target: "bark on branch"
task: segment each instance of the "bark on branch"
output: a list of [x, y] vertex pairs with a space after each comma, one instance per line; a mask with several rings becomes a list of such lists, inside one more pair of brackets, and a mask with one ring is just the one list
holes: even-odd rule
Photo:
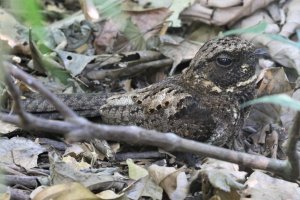
[[[263, 156], [253, 155], [234, 151], [182, 138], [173, 133], [163, 133], [153, 130], [149, 130], [135, 126], [116, 126], [92, 123], [84, 118], [78, 116], [49, 91], [40, 83], [35, 79], [21, 70], [11, 64], [6, 63], [4, 67], [9, 74], [29, 85], [42, 94], [62, 113], [66, 120], [62, 121], [39, 118], [29, 113], [23, 114], [22, 106], [16, 106], [21, 110], [17, 112], [19, 116], [0, 113], [0, 120], [17, 125], [28, 130], [33, 130], [46, 131], [55, 134], [62, 134], [72, 141], [97, 139], [124, 142], [133, 145], [149, 145], [159, 147], [169, 151], [175, 151], [189, 152], [206, 156], [238, 164], [257, 169], [265, 170], [276, 174], [290, 180], [296, 180], [299, 175], [299, 161], [296, 149], [296, 143], [299, 137], [300, 116], [298, 112], [293, 129], [290, 134], [289, 138], [288, 155], [288, 160], [284, 161], [267, 158]], [[17, 105], [20, 97], [20, 93], [17, 88], [12, 86], [8, 77], [7, 81], [9, 89]], [[27, 124], [22, 123], [24, 120], [29, 121]]]

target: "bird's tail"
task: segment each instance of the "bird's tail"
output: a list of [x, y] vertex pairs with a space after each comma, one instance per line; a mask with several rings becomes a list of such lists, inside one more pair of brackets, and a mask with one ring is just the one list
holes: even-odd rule
[[[85, 93], [63, 94], [56, 94], [58, 98], [79, 115], [85, 117], [91, 118], [92, 117], [99, 117], [100, 115], [99, 108], [104, 105], [109, 95], [104, 93]], [[54, 119], [55, 118], [61, 118], [60, 114], [54, 106], [46, 99], [42, 95], [38, 94], [31, 94], [21, 99], [21, 102], [25, 111], [41, 117]]]

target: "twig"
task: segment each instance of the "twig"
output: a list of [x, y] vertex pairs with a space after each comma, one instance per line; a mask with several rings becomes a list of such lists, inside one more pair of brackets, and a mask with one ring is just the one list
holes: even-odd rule
[[[25, 128], [29, 130], [40, 130], [58, 134], [59, 133], [63, 134], [71, 139], [76, 141], [81, 140], [89, 140], [97, 138], [103, 140], [107, 140], [124, 142], [133, 145], [149, 145], [159, 147], [171, 151], [178, 151], [195, 153], [218, 159], [243, 165], [248, 167], [270, 171], [291, 180], [297, 180], [299, 172], [298, 168], [299, 164], [298, 158], [296, 154], [296, 142], [299, 136], [300, 116], [297, 117], [291, 135], [288, 154], [289, 158], [288, 161], [284, 161], [267, 158], [263, 156], [253, 155], [234, 151], [198, 142], [182, 138], [172, 133], [163, 133], [153, 130], [149, 130], [135, 126], [117, 126], [96, 124], [86, 120], [80, 120], [83, 119], [72, 112], [71, 118], [75, 120], [64, 121], [50, 120], [40, 118], [30, 115], [28, 115], [32, 123], [25, 126]], [[49, 101], [51, 101], [58, 110], [65, 109], [66, 106], [41, 84], [35, 79], [21, 70], [12, 69], [14, 70], [10, 70], [11, 74], [22, 81], [29, 84], [35, 89], [40, 91]], [[0, 120], [14, 124], [22, 127], [23, 125], [20, 119], [16, 116], [0, 113]], [[14, 86], [10, 89], [16, 89]], [[70, 110], [69, 108], [65, 110]]]
[[40, 177], [34, 176], [28, 176], [10, 175], [2, 175], [2, 177], [5, 182], [5, 184], [9, 186], [20, 185], [26, 186], [28, 188], [35, 188], [39, 186], [39, 183], [38, 178]]
[[[27, 116], [31, 114], [29, 114], [23, 109], [20, 98], [20, 92], [16, 87], [13, 82], [12, 77], [9, 75], [7, 75], [6, 77], [5, 75], [5, 79], [6, 85], [7, 85], [10, 92], [10, 94], [14, 101], [13, 106], [14, 111], [18, 114], [21, 119], [22, 125], [24, 127], [26, 127], [26, 124], [30, 124], [31, 122], [29, 117]], [[2, 70], [7, 74], [7, 69], [5, 68]]]
[[132, 160], [139, 159], [154, 159], [160, 158], [158, 159], [166, 158], [166, 154], [155, 151], [150, 151], [146, 152], [133, 152], [121, 153], [117, 153], [115, 157], [117, 158], [114, 158], [118, 161], [123, 161], [128, 159], [129, 158], [134, 159]]
[[[25, 127], [30, 130], [39, 130], [57, 133], [68, 134], [68, 138], [73, 141], [84, 140], [90, 140], [95, 138], [123, 142], [133, 145], [149, 145], [159, 147], [169, 151], [179, 151], [195, 153], [218, 159], [243, 165], [249, 167], [270, 171], [285, 177], [284, 170], [286, 166], [286, 162], [269, 158], [238, 152], [190, 140], [184, 139], [172, 133], [161, 133], [154, 130], [148, 130], [134, 126], [115, 126], [95, 124], [87, 121], [84, 126], [74, 123], [66, 121], [47, 120], [47, 119], [36, 118], [36, 119], [32, 125]], [[0, 120], [18, 125], [22, 125], [17, 116], [12, 116], [4, 114], [0, 114]]]
[[110, 78], [113, 79], [131, 77], [146, 70], [151, 69], [166, 67], [172, 66], [173, 60], [172, 60], [168, 58], [165, 59], [151, 61], [144, 63], [135, 64], [134, 66], [130, 66], [130, 67], [116, 69], [104, 70], [99, 71], [95, 70], [88, 72], [86, 76], [90, 79], [98, 80], [102, 80], [106, 78]]
[[10, 74], [14, 76], [16, 78], [23, 81], [25, 83], [29, 86], [40, 92], [40, 93], [46, 97], [49, 102], [53, 104], [66, 120], [79, 120], [81, 121], [85, 119], [83, 118], [79, 118], [73, 110], [68, 107], [54, 95], [48, 90], [39, 82], [37, 81], [33, 81], [33, 78], [29, 75], [25, 73], [21, 70], [19, 69], [15, 66], [9, 63], [5, 63], [5, 65], [8, 69]]
[[41, 130], [50, 133], [58, 135], [64, 134], [73, 130], [76, 128], [78, 128], [78, 124], [74, 124], [67, 121], [49, 120], [30, 115], [27, 117], [30, 118], [29, 121], [33, 122], [28, 124], [24, 127], [22, 122], [17, 115], [12, 115], [4, 113], [0, 113], [0, 120], [5, 122], [10, 123], [28, 130]]

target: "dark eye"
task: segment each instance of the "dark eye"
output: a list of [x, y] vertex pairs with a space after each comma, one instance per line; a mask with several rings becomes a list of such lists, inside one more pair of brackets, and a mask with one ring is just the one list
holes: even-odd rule
[[227, 57], [218, 57], [216, 60], [217, 64], [223, 67], [227, 67], [231, 65], [232, 63], [232, 59]]

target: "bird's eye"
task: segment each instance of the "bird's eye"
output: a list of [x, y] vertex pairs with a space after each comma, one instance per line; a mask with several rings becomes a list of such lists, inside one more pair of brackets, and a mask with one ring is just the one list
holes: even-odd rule
[[217, 57], [216, 61], [219, 66], [224, 67], [229, 67], [232, 63], [232, 59], [227, 57], [221, 56], [219, 57]]

